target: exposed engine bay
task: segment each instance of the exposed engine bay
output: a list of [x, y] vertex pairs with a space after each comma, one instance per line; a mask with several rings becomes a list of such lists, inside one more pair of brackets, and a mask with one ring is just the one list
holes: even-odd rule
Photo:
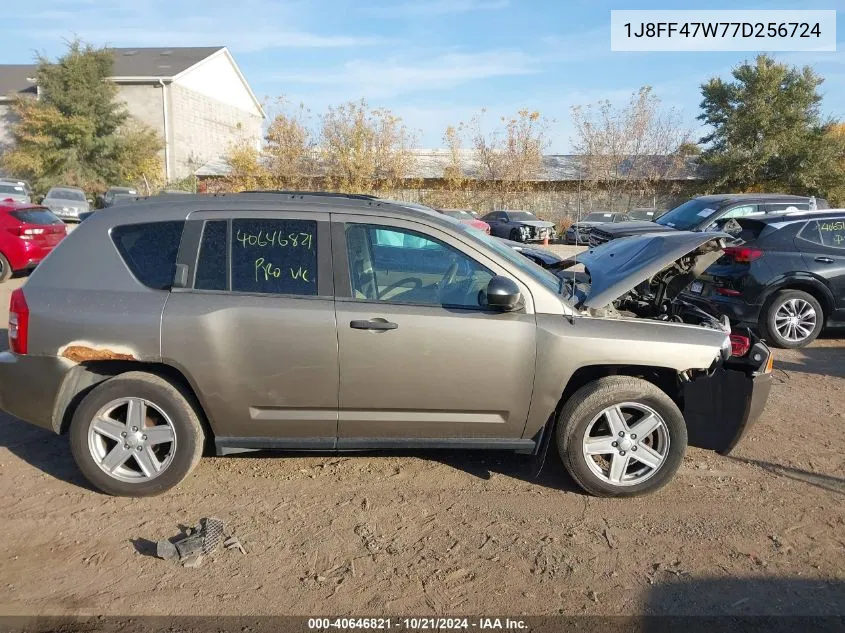
[[582, 272], [572, 272], [565, 270], [578, 264], [578, 256], [565, 260], [554, 266], [556, 275], [562, 280], [562, 295], [591, 316], [617, 318], [643, 318], [669, 322], [686, 323], [710, 328], [729, 333], [730, 327], [728, 318], [717, 316], [679, 297], [681, 292], [709, 266], [722, 255], [722, 246], [717, 240], [702, 245], [694, 251], [682, 256], [632, 288], [605, 306], [599, 307], [587, 307], [583, 305], [591, 290], [591, 275], [588, 267]]

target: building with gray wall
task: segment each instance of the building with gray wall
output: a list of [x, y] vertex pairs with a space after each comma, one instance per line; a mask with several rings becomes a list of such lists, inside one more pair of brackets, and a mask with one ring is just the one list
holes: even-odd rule
[[[118, 99], [126, 103], [129, 114], [158, 133], [164, 143], [163, 158], [166, 180], [171, 181], [191, 175], [199, 166], [223, 156], [233, 144], [244, 142], [259, 145], [265, 112], [227, 48], [223, 47], [175, 47], [171, 48], [112, 48], [115, 58], [112, 80], [118, 85]], [[11, 127], [14, 122], [10, 107], [12, 100], [22, 95], [38, 98], [35, 82], [36, 65], [0, 65], [0, 152], [12, 145]]]

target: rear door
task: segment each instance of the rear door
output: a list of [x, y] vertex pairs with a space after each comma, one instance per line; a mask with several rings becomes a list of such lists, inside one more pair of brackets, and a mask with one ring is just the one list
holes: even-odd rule
[[431, 445], [433, 440], [448, 438], [478, 441], [489, 437], [518, 444], [526, 422], [532, 391], [536, 350], [536, 322], [529, 290], [523, 287], [526, 306], [523, 311], [503, 313], [481, 307], [479, 294], [494, 275], [508, 273], [497, 264], [443, 231], [411, 221], [350, 215], [333, 215], [333, 241], [336, 272], [338, 337], [340, 364], [340, 413], [338, 447], [406, 446], [414, 442]]
[[833, 320], [838, 321], [845, 321], [845, 219], [821, 219], [810, 221], [802, 228], [795, 241], [808, 270], [827, 285], [834, 297], [835, 302]]
[[235, 215], [214, 211], [192, 213], [189, 217], [180, 251], [176, 285], [165, 307], [162, 326], [162, 357], [189, 376], [209, 415], [219, 446], [234, 448], [333, 448], [336, 439], [338, 394], [337, 343], [333, 295], [329, 217], [327, 213], [278, 211], [240, 211]]

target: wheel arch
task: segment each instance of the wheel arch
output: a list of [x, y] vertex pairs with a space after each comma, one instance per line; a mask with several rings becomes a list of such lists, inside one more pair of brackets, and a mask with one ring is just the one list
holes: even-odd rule
[[683, 410], [683, 398], [677, 370], [672, 368], [643, 365], [619, 364], [596, 364], [582, 366], [576, 369], [563, 387], [560, 398], [555, 408], [550, 414], [545, 424], [539, 429], [534, 438], [538, 445], [538, 452], [544, 450], [552, 435], [561, 411], [572, 395], [585, 385], [603, 377], [617, 375], [627, 376], [640, 378], [654, 384], [663, 391]]
[[57, 396], [53, 414], [53, 428], [59, 434], [67, 433], [73, 416], [79, 405], [88, 393], [98, 385], [116, 376], [129, 372], [144, 372], [163, 378], [179, 389], [196, 411], [206, 437], [206, 446], [214, 446], [214, 432], [205, 409], [197, 395], [197, 391], [192, 383], [184, 373], [175, 367], [164, 363], [112, 360], [104, 360], [80, 363], [69, 371]]
[[778, 284], [767, 290], [763, 298], [760, 319], [767, 319], [768, 310], [777, 294], [783, 291], [794, 290], [802, 291], [814, 297], [821, 305], [823, 312], [823, 322], [826, 322], [833, 310], [834, 304], [834, 299], [832, 294], [828, 288], [821, 282], [813, 278], [795, 277], [781, 280]]
[[672, 368], [643, 365], [628, 365], [598, 364], [579, 367], [571, 376], [563, 389], [556, 413], [577, 390], [589, 383], [603, 377], [617, 375], [640, 378], [652, 383], [663, 391], [679, 405], [681, 404], [678, 371]]

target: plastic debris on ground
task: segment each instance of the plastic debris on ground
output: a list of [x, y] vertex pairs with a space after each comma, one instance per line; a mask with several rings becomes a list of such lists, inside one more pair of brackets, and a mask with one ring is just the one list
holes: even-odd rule
[[243, 554], [247, 554], [245, 549], [238, 538], [232, 534], [227, 532], [224, 520], [212, 517], [201, 519], [198, 525], [194, 528], [187, 528], [180, 536], [170, 539], [163, 539], [156, 542], [156, 556], [166, 560], [177, 561], [186, 567], [196, 568], [201, 565], [204, 557], [211, 554], [222, 545], [224, 549], [236, 549]]

